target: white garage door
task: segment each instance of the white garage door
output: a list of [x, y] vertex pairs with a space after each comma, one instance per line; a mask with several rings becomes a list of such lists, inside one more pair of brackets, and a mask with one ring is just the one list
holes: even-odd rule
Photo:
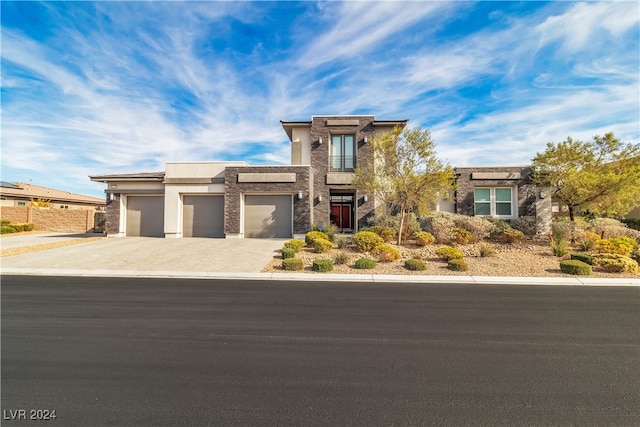
[[219, 196], [185, 195], [183, 198], [183, 237], [212, 237], [217, 238], [224, 237], [224, 196]]
[[255, 238], [288, 238], [292, 237], [292, 196], [288, 195], [246, 195], [245, 200], [244, 231], [244, 237]]
[[126, 231], [126, 236], [164, 237], [164, 196], [127, 196]]

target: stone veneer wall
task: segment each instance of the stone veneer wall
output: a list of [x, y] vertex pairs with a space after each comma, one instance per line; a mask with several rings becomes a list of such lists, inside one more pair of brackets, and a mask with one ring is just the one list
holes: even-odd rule
[[[313, 197], [313, 224], [330, 224], [330, 190], [356, 191], [350, 184], [341, 184], [327, 185], [327, 175], [330, 171], [329, 164], [331, 135], [346, 134], [354, 134], [356, 143], [356, 164], [370, 155], [370, 148], [364, 141], [364, 137], [370, 138], [377, 131], [381, 131], [373, 126], [374, 116], [345, 117], [341, 116], [324, 116], [320, 117], [313, 117], [311, 125], [311, 161], [313, 168], [313, 186], [315, 190]], [[355, 220], [359, 228], [367, 225], [367, 219], [374, 214], [375, 200], [370, 194], [366, 203], [362, 198], [363, 194], [355, 193]], [[345, 125], [327, 126], [327, 120], [358, 120], [359, 125]], [[319, 138], [323, 138], [323, 144], [318, 144]], [[322, 201], [318, 201], [318, 196], [322, 196]]]
[[[508, 187], [517, 186], [517, 198], [518, 216], [536, 216], [537, 187], [532, 180], [532, 176], [533, 172], [531, 167], [482, 167], [474, 168], [470, 167], [468, 168], [456, 168], [457, 180], [456, 203], [456, 213], [470, 216], [474, 216], [474, 188], [479, 187]], [[499, 172], [521, 173], [521, 179], [502, 179], [498, 180], [476, 179], [470, 179], [473, 172]]]
[[[311, 227], [311, 199], [312, 191], [311, 176], [312, 172], [310, 166], [241, 166], [239, 167], [225, 167], [225, 234], [231, 235], [240, 233], [241, 217], [241, 198], [244, 193], [253, 194], [296, 194], [301, 190], [303, 194], [303, 199], [293, 198], [293, 234], [303, 234], [309, 231]], [[260, 182], [238, 183], [238, 173], [296, 173], [296, 181], [281, 183], [276, 182], [270, 183]]]
[[120, 206], [121, 194], [114, 194], [114, 200], [109, 200], [109, 195], [107, 195], [106, 203], [106, 220], [104, 228], [107, 236], [112, 235], [119, 235], [120, 217], [121, 213], [120, 210]]

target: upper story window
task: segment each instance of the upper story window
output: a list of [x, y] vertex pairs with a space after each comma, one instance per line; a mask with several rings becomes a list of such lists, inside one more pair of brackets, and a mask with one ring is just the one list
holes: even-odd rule
[[353, 171], [355, 164], [355, 135], [331, 135], [330, 160], [330, 165], [331, 171]]
[[509, 187], [490, 187], [488, 188], [474, 188], [474, 214], [478, 216], [493, 216], [505, 218], [514, 218], [513, 188]]

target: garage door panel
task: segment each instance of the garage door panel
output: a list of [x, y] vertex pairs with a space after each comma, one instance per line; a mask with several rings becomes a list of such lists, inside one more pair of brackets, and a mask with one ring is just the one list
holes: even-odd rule
[[271, 195], [247, 195], [245, 198], [244, 233], [245, 237], [254, 238], [288, 238], [292, 237], [292, 201], [291, 196], [287, 195], [269, 196]]
[[183, 237], [206, 237], [219, 238], [224, 237], [224, 196], [219, 196], [184, 195], [183, 198]]
[[127, 196], [126, 232], [126, 236], [164, 237], [164, 196]]

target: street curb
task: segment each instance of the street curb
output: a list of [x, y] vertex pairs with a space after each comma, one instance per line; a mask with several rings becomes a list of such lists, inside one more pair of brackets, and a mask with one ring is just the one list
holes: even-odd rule
[[585, 278], [527, 277], [462, 276], [397, 275], [354, 274], [292, 273], [232, 273], [210, 272], [160, 271], [106, 270], [69, 270], [47, 269], [1, 268], [0, 275], [64, 276], [89, 277], [119, 277], [142, 278], [180, 278], [225, 280], [226, 279], [238, 280], [283, 281], [322, 281], [378, 283], [437, 284], [447, 284], [504, 285], [538, 285], [547, 286], [551, 285], [582, 286], [627, 286], [640, 287], [640, 278]]

